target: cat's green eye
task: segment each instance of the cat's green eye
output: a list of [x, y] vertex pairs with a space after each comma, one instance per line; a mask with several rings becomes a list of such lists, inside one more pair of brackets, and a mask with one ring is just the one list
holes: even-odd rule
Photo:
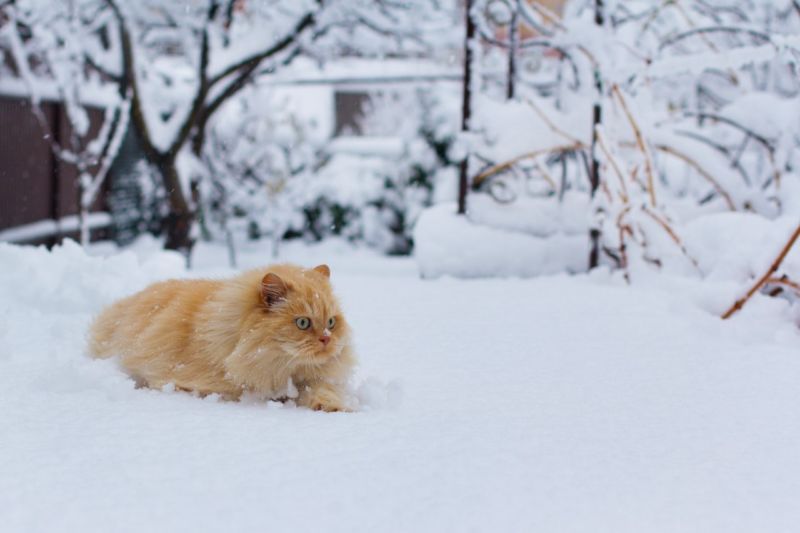
[[330, 317], [327, 322], [327, 328], [329, 329], [333, 329], [335, 325], [336, 322], [335, 317]]
[[311, 321], [309, 318], [305, 317], [300, 317], [295, 320], [296, 325], [299, 329], [304, 330], [308, 329], [311, 325]]

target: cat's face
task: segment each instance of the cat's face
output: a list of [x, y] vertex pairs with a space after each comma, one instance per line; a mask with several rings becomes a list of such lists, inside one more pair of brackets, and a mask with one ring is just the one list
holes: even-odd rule
[[330, 358], [338, 355], [349, 340], [349, 329], [331, 289], [329, 279], [330, 271], [326, 265], [321, 265], [313, 269], [302, 269], [287, 266], [275, 268], [264, 276], [261, 285], [261, 298], [265, 307], [264, 318], [269, 327], [271, 340], [277, 347], [292, 358], [297, 358], [298, 363], [315, 365], [322, 364]]

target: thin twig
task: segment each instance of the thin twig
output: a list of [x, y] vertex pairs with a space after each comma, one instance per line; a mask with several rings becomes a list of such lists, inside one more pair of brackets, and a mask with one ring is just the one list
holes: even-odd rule
[[598, 130], [597, 137], [598, 145], [606, 156], [606, 158], [609, 162], [617, 175], [621, 186], [620, 196], [623, 203], [628, 203], [629, 198], [624, 176], [617, 163], [616, 158], [612, 155], [605, 142], [605, 136]]
[[534, 160], [533, 163], [536, 170], [540, 173], [542, 177], [548, 184], [552, 189], [554, 193], [559, 191], [558, 187], [555, 180], [546, 169], [545, 167], [541, 165], [538, 161]]
[[658, 224], [668, 235], [678, 247], [686, 258], [691, 262], [698, 272], [702, 273], [702, 272], [696, 259], [690, 255], [683, 242], [668, 222], [649, 209], [645, 206], [642, 206], [642, 211]]
[[553, 132], [563, 137], [574, 144], [583, 144], [580, 140], [561, 129], [545, 114], [537, 104], [526, 97], [525, 101]]
[[647, 189], [651, 206], [656, 207], [655, 183], [652, 158], [640, 128], [632, 114], [618, 85], [614, 84], [612, 87], [612, 93], [616, 95], [633, 130], [636, 138], [637, 146], [644, 156], [645, 162], [645, 171], [647, 178]]
[[602, 190], [605, 195], [605, 196], [609, 203], [613, 202], [613, 196], [610, 191], [606, 182], [607, 181], [601, 181], [598, 187], [598, 190]]
[[798, 225], [769, 268], [756, 282], [747, 292], [744, 296], [738, 299], [722, 316], [723, 319], [727, 319], [740, 310], [746, 303], [772, 276], [776, 272], [787, 255], [797, 240], [800, 236], [800, 225]]
[[735, 203], [730, 195], [711, 174], [702, 168], [698, 163], [688, 156], [667, 145], [656, 145], [656, 149], [680, 159], [693, 168], [706, 180], [711, 184], [713, 188], [717, 191], [732, 211], [736, 211]]
[[785, 286], [790, 288], [800, 295], [800, 283], [794, 281], [790, 279], [786, 276], [781, 276], [780, 278], [770, 277], [765, 281], [765, 285], [778, 285]]
[[485, 179], [505, 170], [511, 167], [520, 161], [527, 159], [534, 158], [540, 155], [551, 153], [567, 152], [580, 150], [584, 148], [584, 144], [572, 144], [570, 145], [560, 146], [528, 152], [515, 157], [502, 163], [496, 164], [485, 170], [472, 179], [473, 187], [478, 187]]

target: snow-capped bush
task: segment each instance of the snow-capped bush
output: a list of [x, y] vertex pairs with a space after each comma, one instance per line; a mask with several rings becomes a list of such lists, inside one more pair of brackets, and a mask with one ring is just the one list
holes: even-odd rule
[[[452, 170], [456, 163], [450, 156], [450, 149], [455, 137], [456, 114], [452, 108], [456, 98], [446, 89], [425, 89], [374, 94], [368, 102], [362, 127], [363, 138], [342, 138], [335, 140], [331, 147], [332, 157], [321, 169], [311, 188], [314, 205], [315, 220], [307, 220], [309, 229], [319, 238], [327, 233], [342, 234], [352, 239], [360, 240], [389, 254], [408, 254], [413, 246], [412, 228], [422, 209], [432, 204], [436, 197], [446, 197]], [[321, 218], [325, 224], [315, 223]]]
[[269, 90], [253, 88], [225, 107], [211, 127], [202, 158], [194, 170], [200, 176], [202, 207], [201, 226], [207, 239], [226, 239], [232, 246], [236, 239], [270, 238], [276, 250], [279, 240], [290, 238], [320, 240], [333, 235], [361, 242], [391, 254], [409, 254], [413, 244], [411, 233], [414, 222], [422, 209], [432, 203], [442, 172], [455, 164], [449, 157], [449, 149], [454, 137], [454, 112], [445, 105], [443, 96], [430, 89], [373, 95], [365, 111], [362, 137], [342, 137], [331, 140], [320, 134], [314, 120], [299, 114]]
[[[472, 96], [475, 109], [465, 141], [471, 152], [470, 167], [473, 189], [468, 214], [470, 220], [498, 226], [487, 218], [485, 196], [510, 208], [531, 198], [560, 204], [575, 194], [584, 195], [596, 245], [585, 266], [605, 263], [627, 272], [633, 262], [703, 271], [696, 257], [687, 247], [680, 229], [692, 220], [724, 211], [750, 211], [768, 219], [800, 214], [795, 198], [800, 182], [796, 169], [800, 161], [800, 85], [796, 69], [800, 46], [800, 13], [793, 2], [744, 0], [724, 2], [572, 1], [561, 16], [534, 4], [488, 0], [476, 2], [472, 12], [477, 28]], [[540, 235], [546, 231], [523, 223], [524, 232]], [[509, 30], [512, 19], [522, 31]], [[497, 9], [503, 3], [511, 14]]]

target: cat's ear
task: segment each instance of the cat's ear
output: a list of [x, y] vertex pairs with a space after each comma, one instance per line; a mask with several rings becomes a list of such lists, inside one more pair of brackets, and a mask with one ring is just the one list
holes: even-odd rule
[[269, 307], [274, 305], [285, 299], [288, 289], [284, 281], [277, 275], [273, 273], [267, 273], [263, 278], [261, 284], [261, 294], [263, 302]]
[[330, 269], [326, 264], [323, 264], [316, 266], [313, 270], [321, 274], [327, 278], [330, 278]]

